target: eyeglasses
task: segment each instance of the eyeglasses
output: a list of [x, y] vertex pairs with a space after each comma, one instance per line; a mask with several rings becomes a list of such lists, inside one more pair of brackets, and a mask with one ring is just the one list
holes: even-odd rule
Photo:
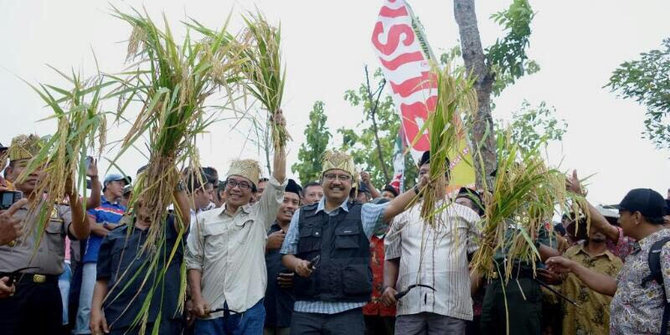
[[226, 181], [226, 186], [228, 189], [232, 189], [236, 187], [237, 186], [242, 190], [244, 190], [251, 189], [251, 185], [248, 183], [243, 181], [239, 182], [235, 180], [231, 179], [230, 179]]
[[344, 182], [350, 181], [352, 177], [351, 176], [347, 174], [342, 174], [328, 173], [323, 175], [326, 180], [333, 182], [336, 178], [337, 179]]

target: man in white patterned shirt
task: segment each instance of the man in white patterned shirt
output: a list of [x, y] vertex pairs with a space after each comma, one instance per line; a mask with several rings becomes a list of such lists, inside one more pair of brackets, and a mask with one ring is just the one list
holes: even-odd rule
[[[477, 250], [476, 240], [479, 233], [477, 226], [480, 217], [471, 208], [455, 203], [450, 203], [445, 192], [436, 204], [436, 208], [447, 206], [435, 219], [436, 224], [434, 229], [421, 218], [421, 202], [417, 203], [405, 212], [394, 219], [385, 240], [384, 292], [381, 300], [388, 305], [397, 303], [396, 334], [465, 334], [466, 321], [472, 320], [473, 314], [470, 296], [470, 281], [468, 263], [469, 256]], [[426, 151], [420, 161], [419, 176], [426, 175], [429, 171], [430, 154]], [[416, 284], [426, 285], [435, 288], [416, 286], [397, 302], [395, 298], [396, 293]], [[449, 163], [447, 159], [446, 166], [447, 182]]]
[[[370, 260], [369, 239], [378, 226], [387, 222], [403, 211], [410, 202], [418, 193], [418, 187], [402, 194], [390, 202], [378, 205], [370, 204], [349, 203], [349, 193], [357, 175], [351, 156], [338, 152], [328, 152], [324, 157], [323, 169], [321, 179], [325, 197], [317, 203], [304, 207], [294, 214], [281, 251], [283, 264], [298, 275], [294, 277], [294, 291], [296, 298], [291, 325], [291, 334], [333, 334], [362, 335], [365, 331], [365, 327], [362, 307], [369, 301], [372, 290], [372, 275], [369, 265]], [[319, 265], [309, 264], [319, 258]], [[425, 184], [427, 179], [423, 178], [421, 182]]]
[[[610, 334], [620, 335], [639, 334], [667, 334], [670, 316], [670, 230], [663, 227], [663, 216], [665, 208], [665, 202], [660, 194], [650, 189], [634, 189], [627, 194], [618, 206], [620, 215], [619, 223], [625, 234], [637, 240], [635, 249], [626, 258], [623, 266], [616, 279], [588, 268], [574, 261], [560, 256], [548, 259], [546, 263], [553, 272], [572, 272], [587, 286], [599, 293], [613, 297], [610, 306]], [[651, 253], [657, 253], [656, 264], [659, 277], [652, 276]]]

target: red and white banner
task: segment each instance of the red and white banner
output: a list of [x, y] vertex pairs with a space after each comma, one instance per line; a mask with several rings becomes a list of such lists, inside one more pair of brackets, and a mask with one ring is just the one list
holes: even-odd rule
[[[400, 115], [405, 145], [415, 144], [409, 149], [414, 161], [418, 162], [422, 153], [430, 149], [429, 137], [427, 132], [419, 133], [429, 113], [434, 112], [437, 99], [437, 80], [431, 69], [430, 61], [435, 60], [420, 23], [416, 20], [408, 3], [403, 0], [385, 0], [379, 13], [378, 20], [375, 25], [372, 36], [372, 42], [381, 62], [383, 71], [391, 89], [393, 98]], [[460, 145], [456, 148], [452, 148], [449, 156], [451, 163], [451, 181], [448, 189], [456, 189], [461, 186], [474, 185], [475, 179], [475, 174], [465, 132], [459, 130], [461, 137]], [[460, 128], [460, 118], [455, 125]]]
[[[429, 63], [431, 53], [424, 35], [414, 20], [410, 6], [404, 0], [385, 0], [381, 9], [372, 36], [372, 42], [381, 62], [384, 74], [391, 87], [394, 101], [400, 112], [405, 143], [411, 144], [417, 136], [429, 113], [435, 110], [435, 105], [437, 97], [437, 84]], [[418, 161], [422, 153], [430, 149], [428, 133], [423, 133], [411, 148], [411, 153], [414, 160]]]

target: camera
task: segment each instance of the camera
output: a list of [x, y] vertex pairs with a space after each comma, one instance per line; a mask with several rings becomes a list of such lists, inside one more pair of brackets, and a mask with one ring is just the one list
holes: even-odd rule
[[0, 210], [6, 210], [10, 208], [13, 204], [20, 200], [23, 196], [22, 192], [18, 191], [0, 191]]

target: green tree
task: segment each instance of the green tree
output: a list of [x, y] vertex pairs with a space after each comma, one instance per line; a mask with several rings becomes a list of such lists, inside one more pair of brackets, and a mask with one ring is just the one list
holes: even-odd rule
[[640, 54], [640, 59], [622, 63], [613, 73], [605, 87], [608, 87], [620, 97], [627, 99], [634, 99], [647, 108], [644, 121], [645, 129], [644, 135], [655, 144], [657, 148], [670, 148], [670, 38], [666, 38], [663, 42], [662, 48], [658, 50], [653, 50]]
[[[480, 155], [484, 166], [480, 166], [480, 159], [474, 159], [477, 171], [484, 171], [483, 175], [477, 172], [477, 181], [480, 186], [484, 181], [479, 179], [481, 175], [489, 176], [497, 165], [495, 136], [490, 136], [493, 132], [492, 103], [491, 94], [498, 95], [506, 87], [514, 83], [516, 79], [539, 70], [539, 65], [527, 59], [526, 52], [531, 32], [530, 25], [534, 14], [527, 0], [513, 0], [507, 10], [491, 15], [492, 19], [502, 26], [506, 34], [504, 38], [497, 40], [495, 44], [487, 48], [485, 52], [481, 42], [474, 5], [474, 0], [454, 0], [454, 15], [459, 28], [462, 56], [467, 70], [474, 78], [478, 101], [478, 111], [470, 126], [474, 153]], [[493, 181], [490, 177], [487, 181], [490, 189]]]
[[318, 180], [322, 169], [322, 157], [327, 148], [329, 142], [332, 136], [326, 124], [327, 120], [324, 110], [324, 103], [321, 101], [316, 101], [309, 116], [310, 122], [304, 132], [306, 140], [300, 147], [298, 154], [299, 161], [291, 166], [292, 173], [297, 173], [302, 184]]
[[[370, 78], [366, 65], [365, 70], [365, 82], [360, 84], [358, 88], [346, 91], [344, 99], [353, 106], [362, 108], [363, 119], [353, 128], [342, 127], [336, 131], [342, 136], [342, 149], [351, 154], [357, 166], [370, 173], [372, 183], [378, 188], [390, 182], [393, 176], [393, 165], [394, 144], [398, 135], [400, 124], [400, 119], [391, 96], [384, 93], [385, 81], [379, 67]], [[414, 166], [409, 155], [405, 155], [405, 186], [413, 185], [417, 175], [417, 170]], [[376, 90], [372, 90], [371, 79], [375, 82]]]
[[[559, 120], [554, 117], [555, 111], [554, 107], [548, 107], [544, 101], [537, 106], [533, 107], [527, 100], [524, 100], [519, 111], [513, 113], [510, 125], [512, 133], [511, 135], [514, 142], [517, 143], [522, 150], [529, 150], [542, 145], [546, 146], [550, 141], [561, 141], [567, 130], [567, 124], [565, 120], [561, 119]], [[498, 120], [496, 127], [497, 132], [504, 131], [503, 122]]]

